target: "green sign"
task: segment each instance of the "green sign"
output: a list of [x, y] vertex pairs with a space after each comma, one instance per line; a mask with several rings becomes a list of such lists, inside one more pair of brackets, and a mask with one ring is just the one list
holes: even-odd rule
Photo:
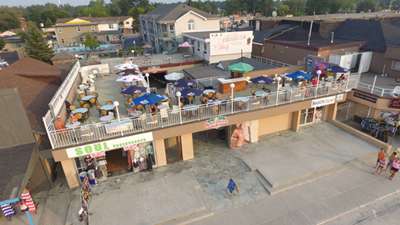
[[84, 145], [70, 148], [67, 148], [66, 151], [69, 158], [72, 158], [79, 157], [91, 154], [100, 152], [104, 152], [115, 149], [127, 147], [127, 146], [153, 141], [153, 137], [151, 132], [147, 132], [149, 133], [144, 133], [136, 135], [120, 138], [113, 139], [108, 141], [99, 142], [91, 144]]

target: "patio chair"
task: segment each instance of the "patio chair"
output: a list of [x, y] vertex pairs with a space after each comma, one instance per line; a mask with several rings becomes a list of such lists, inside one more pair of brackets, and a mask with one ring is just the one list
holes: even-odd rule
[[400, 86], [395, 86], [395, 87], [392, 92], [392, 96], [395, 97], [400, 97]]

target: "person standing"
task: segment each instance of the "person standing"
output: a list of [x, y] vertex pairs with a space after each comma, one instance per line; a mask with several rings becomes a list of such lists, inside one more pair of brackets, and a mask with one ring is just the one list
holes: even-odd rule
[[397, 156], [397, 152], [394, 151], [389, 158], [388, 162], [385, 169], [385, 173], [388, 169], [391, 169], [392, 164], [395, 158], [396, 160]]
[[400, 160], [398, 158], [394, 158], [393, 163], [392, 161], [391, 174], [389, 178], [391, 180], [392, 180], [396, 173], [399, 171], [400, 167]]
[[385, 153], [384, 149], [382, 147], [378, 153], [378, 156], [376, 165], [376, 169], [375, 174], [380, 175], [382, 171], [386, 164]]

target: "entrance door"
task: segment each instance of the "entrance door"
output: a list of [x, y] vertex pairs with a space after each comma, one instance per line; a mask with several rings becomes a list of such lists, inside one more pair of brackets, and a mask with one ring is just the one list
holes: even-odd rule
[[107, 170], [110, 175], [110, 176], [117, 175], [125, 173], [129, 171], [128, 164], [127, 154], [122, 149], [118, 149], [118, 150], [107, 151], [106, 153], [107, 169]]
[[323, 107], [320, 107], [316, 108], [310, 108], [302, 110], [301, 113], [300, 124], [301, 126], [308, 125], [322, 121], [323, 109]]

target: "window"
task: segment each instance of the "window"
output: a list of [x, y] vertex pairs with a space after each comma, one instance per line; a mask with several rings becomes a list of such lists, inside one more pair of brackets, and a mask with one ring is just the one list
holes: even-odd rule
[[109, 24], [109, 29], [114, 29], [114, 24]]
[[197, 41], [197, 51], [200, 51], [200, 43], [201, 42]]
[[128, 21], [126, 21], [125, 24], [128, 25], [131, 23]]
[[204, 50], [203, 53], [206, 54], [207, 54], [207, 43], [204, 42], [203, 45]]
[[174, 24], [170, 24], [170, 31], [174, 31]]
[[195, 28], [195, 24], [193, 20], [189, 20], [188, 23], [188, 30], [194, 30]]
[[393, 60], [392, 62], [391, 69], [393, 70], [400, 71], [400, 61], [397, 61]]
[[64, 45], [65, 41], [64, 38], [63, 40], [62, 38], [61, 41]]
[[80, 32], [81, 31], [80, 26], [77, 26], [77, 31]]
[[247, 40], [247, 45], [250, 45], [251, 41], [251, 39], [249, 37]]

